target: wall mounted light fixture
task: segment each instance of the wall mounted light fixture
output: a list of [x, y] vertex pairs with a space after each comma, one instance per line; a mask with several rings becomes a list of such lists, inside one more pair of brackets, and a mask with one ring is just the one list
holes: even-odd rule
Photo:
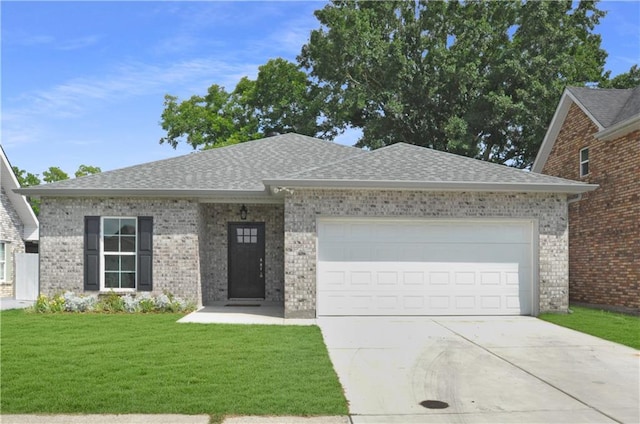
[[243, 204], [240, 209], [240, 216], [241, 220], [245, 220], [247, 219], [247, 215], [248, 211], [245, 205]]

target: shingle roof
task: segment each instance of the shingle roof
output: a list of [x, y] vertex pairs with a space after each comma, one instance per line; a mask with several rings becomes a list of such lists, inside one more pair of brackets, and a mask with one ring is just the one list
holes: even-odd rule
[[571, 105], [577, 104], [598, 127], [598, 131], [593, 135], [598, 139], [609, 140], [637, 129], [640, 125], [640, 86], [630, 89], [600, 89], [580, 87], [567, 87], [560, 100], [532, 167], [532, 171], [541, 172], [544, 167], [567, 117]]
[[105, 195], [202, 197], [236, 195], [251, 196], [268, 196], [270, 187], [285, 186], [397, 188], [471, 190], [572, 192], [583, 192], [596, 187], [577, 182], [533, 173], [421, 147], [400, 143], [370, 152], [296, 134], [286, 134], [130, 167], [65, 181], [22, 189], [20, 193], [45, 196], [96, 196]]
[[181, 156], [87, 176], [24, 189], [24, 193], [44, 195], [62, 192], [90, 194], [99, 191], [138, 191], [150, 194], [155, 191], [169, 192], [174, 191], [185, 191], [192, 194], [196, 192], [239, 191], [262, 192], [266, 189], [262, 182], [263, 178], [299, 171], [323, 164], [331, 163], [351, 156], [366, 154], [363, 150], [297, 134], [286, 134], [209, 150], [201, 151]]
[[330, 186], [373, 187], [440, 188], [473, 189], [473, 187], [500, 190], [530, 187], [534, 191], [565, 191], [572, 192], [574, 188], [580, 190], [587, 185], [579, 182], [535, 173], [435, 150], [402, 143], [398, 143], [373, 151], [366, 155], [360, 155], [335, 163], [265, 181], [265, 183], [273, 185]]
[[603, 128], [607, 128], [634, 116], [640, 114], [640, 87], [629, 89], [598, 89], [582, 87], [568, 87], [567, 89], [589, 112], [600, 124]]

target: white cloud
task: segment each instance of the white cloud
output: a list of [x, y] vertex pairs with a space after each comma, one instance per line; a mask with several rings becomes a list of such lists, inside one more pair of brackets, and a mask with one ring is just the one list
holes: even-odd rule
[[46, 46], [55, 50], [68, 51], [82, 49], [96, 44], [102, 37], [95, 34], [72, 38], [64, 39], [60, 39], [50, 35], [38, 34], [22, 34], [11, 33], [7, 34], [3, 34], [5, 43], [8, 45], [13, 45], [25, 47], [29, 47]]
[[168, 92], [173, 94], [175, 90], [182, 91], [181, 87], [194, 85], [207, 87], [214, 81], [231, 89], [240, 78], [248, 73], [254, 73], [258, 65], [245, 64], [237, 65], [210, 59], [194, 59], [164, 66], [157, 64], [132, 63], [121, 64], [108, 74], [79, 77], [38, 92], [22, 93], [20, 103], [4, 113], [27, 116], [46, 115], [51, 117], [66, 118], [78, 117], [97, 103], [116, 103], [132, 97], [153, 94], [163, 95]]

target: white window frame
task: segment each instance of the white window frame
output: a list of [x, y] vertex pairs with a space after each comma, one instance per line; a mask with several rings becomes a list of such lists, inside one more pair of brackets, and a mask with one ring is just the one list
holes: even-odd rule
[[0, 255], [0, 283], [6, 283], [7, 281], [7, 265], [8, 247], [9, 243], [3, 240], [0, 240], [0, 245], [4, 246], [3, 247], [2, 252], [4, 253]]
[[[585, 147], [580, 150], [579, 157], [580, 177], [583, 177], [589, 175], [590, 160], [589, 159], [589, 147]], [[583, 152], [585, 152], [586, 150], [587, 158], [585, 161], [583, 158]], [[583, 171], [583, 169], [586, 164], [587, 171], [585, 174]]]
[[[137, 217], [129, 216], [101, 216], [100, 219], [100, 291], [129, 292], [136, 292], [138, 285], [138, 262], [137, 258], [138, 250], [138, 221]], [[116, 252], [106, 252], [104, 248], [104, 226], [105, 220], [109, 220], [112, 219], [129, 219], [135, 221], [135, 229], [134, 233], [135, 239], [134, 243], [135, 249], [133, 252], [124, 252], [120, 251]], [[108, 256], [134, 256], [134, 271], [135, 275], [133, 288], [114, 288], [105, 286], [105, 257]]]

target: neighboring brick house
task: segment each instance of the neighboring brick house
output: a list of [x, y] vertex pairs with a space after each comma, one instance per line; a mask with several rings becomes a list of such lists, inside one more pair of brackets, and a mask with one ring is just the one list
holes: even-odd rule
[[569, 202], [569, 271], [570, 302], [598, 305], [630, 312], [640, 313], [640, 86], [633, 89], [598, 89], [569, 87], [564, 92], [533, 167], [532, 171], [598, 185], [598, 189], [584, 194]]
[[24, 196], [17, 194], [13, 190], [20, 187], [18, 182], [4, 151], [0, 145], [0, 270], [0, 297], [12, 297], [15, 293], [15, 253], [22, 253], [26, 251], [25, 245], [29, 247], [37, 246], [38, 238], [38, 221], [31, 207]]
[[166, 291], [204, 305], [273, 302], [283, 305], [286, 318], [304, 318], [328, 315], [534, 315], [546, 311], [568, 311], [568, 252], [567, 197], [597, 188], [590, 185], [400, 143], [370, 152], [296, 134], [286, 134], [22, 190], [18, 192], [41, 197], [40, 288], [45, 295], [68, 290], [84, 293]]

